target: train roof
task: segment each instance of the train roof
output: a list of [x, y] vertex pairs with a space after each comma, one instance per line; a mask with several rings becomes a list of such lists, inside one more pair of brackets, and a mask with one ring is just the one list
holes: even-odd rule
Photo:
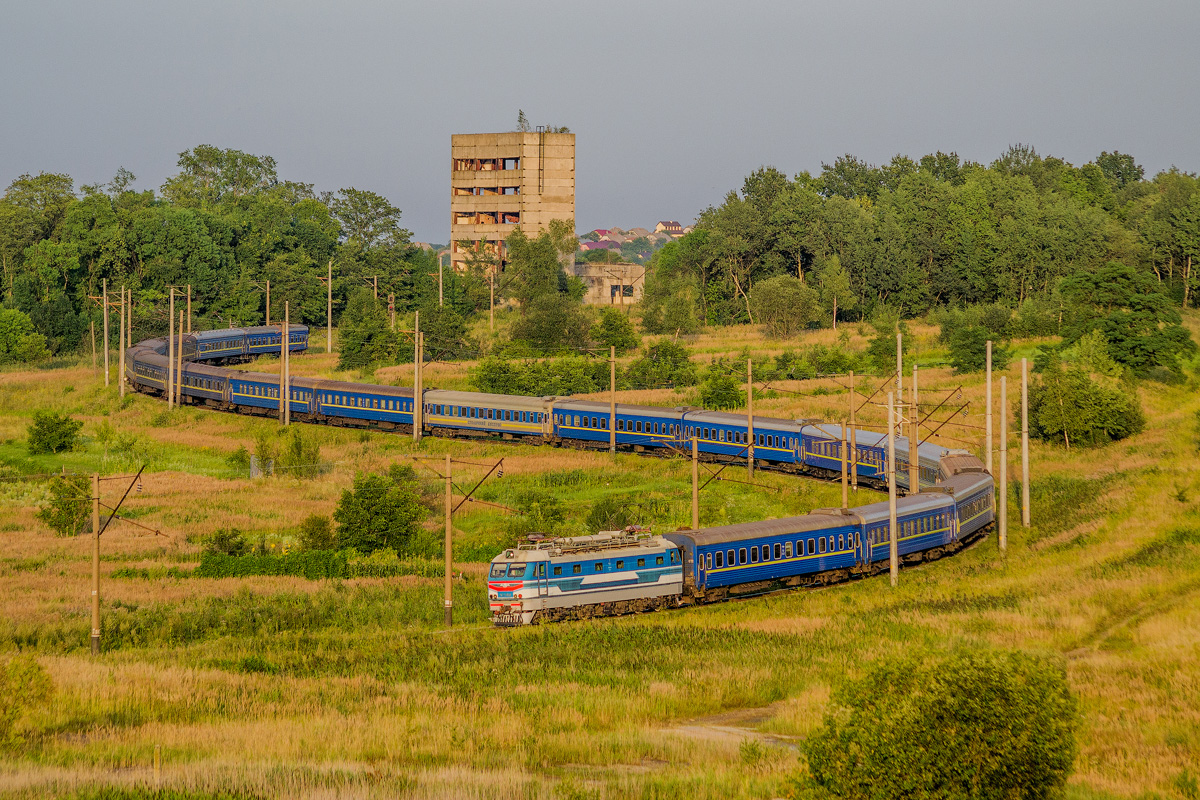
[[939, 482], [938, 488], [955, 497], [965, 497], [985, 489], [994, 484], [993, 478], [985, 471], [958, 474]]
[[[686, 412], [683, 417], [689, 422], [746, 427], [748, 422], [746, 415], [719, 411], [698, 410]], [[806, 421], [762, 416], [755, 414], [754, 419], [755, 428], [768, 428], [786, 430], [799, 433]]]
[[492, 562], [521, 562], [544, 561], [550, 558], [582, 559], [615, 557], [648, 550], [660, 550], [666, 548], [668, 543], [662, 536], [642, 532], [608, 531], [583, 536], [552, 538], [508, 548], [494, 558]]
[[[622, 403], [617, 403], [617, 414], [667, 417], [677, 420], [681, 418], [686, 407], [668, 407]], [[554, 399], [554, 405], [556, 409], [608, 413], [610, 409], [610, 403], [596, 400]]]
[[[918, 513], [938, 511], [953, 506], [953, 499], [948, 493], [927, 491], [897, 499], [897, 516], [902, 516]], [[886, 522], [889, 518], [888, 502], [879, 502], [856, 508], [851, 510], [859, 515], [866, 524], [874, 524], [880, 522]]]
[[295, 377], [293, 383], [304, 381], [302, 385], [311, 387], [318, 390], [406, 397], [411, 397], [413, 393], [411, 387], [369, 384], [332, 380]]
[[[218, 328], [201, 331], [194, 331], [189, 335], [199, 339], [207, 340], [223, 338], [238, 337], [245, 335], [259, 335], [267, 333], [279, 333], [283, 325], [272, 325], [270, 326], [253, 326], [241, 328]], [[288, 327], [289, 332], [305, 332], [309, 331], [309, 326], [297, 323], [291, 323]]]
[[672, 532], [664, 534], [666, 538], [682, 544], [684, 539], [694, 546], [730, 543], [771, 536], [783, 536], [854, 525], [856, 521], [852, 515], [842, 517], [826, 514], [809, 514], [801, 516], [790, 517], [746, 523]]
[[496, 407], [514, 409], [537, 410], [544, 410], [550, 398], [546, 397], [533, 397], [487, 393], [441, 390], [428, 390], [424, 392], [425, 403], [431, 402], [472, 407]]
[[943, 476], [947, 477], [965, 473], [986, 473], [986, 467], [980, 459], [966, 451], [955, 451], [946, 455], [941, 459], [940, 468]]

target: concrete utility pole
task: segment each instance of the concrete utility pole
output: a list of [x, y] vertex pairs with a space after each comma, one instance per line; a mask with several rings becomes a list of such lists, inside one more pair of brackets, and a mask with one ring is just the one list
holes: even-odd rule
[[494, 332], [494, 316], [495, 294], [495, 277], [494, 266], [489, 271], [490, 298], [489, 311], [489, 330]]
[[169, 308], [168, 319], [169, 323], [168, 342], [168, 363], [166, 389], [167, 393], [168, 411], [174, 407], [174, 365], [175, 361], [174, 356], [174, 289], [169, 287]]
[[910, 421], [909, 444], [909, 494], [915, 494], [920, 491], [920, 465], [918, 448], [919, 440], [919, 419], [917, 367], [914, 363], [913, 368], [911, 403], [910, 405], [912, 413]]
[[847, 443], [846, 426], [841, 426], [841, 439], [840, 443], [841, 465], [842, 511], [848, 510], [849, 485], [848, 482], [848, 464]]
[[858, 486], [857, 476], [858, 456], [856, 442], [856, 425], [855, 418], [856, 414], [855, 401], [855, 380], [854, 371], [849, 372], [849, 411], [851, 462], [851, 484], [854, 491], [857, 492]]
[[289, 303], [285, 300], [285, 315], [281, 330], [280, 373], [280, 385], [279, 394], [280, 398], [279, 411], [279, 422], [286, 427], [289, 422], [290, 403], [288, 401], [288, 391], [289, 387], [287, 366], [288, 354], [289, 325], [290, 321]]
[[269, 327], [270, 325], [270, 281], [266, 280], [266, 302], [265, 325]]
[[183, 321], [184, 313], [182, 308], [179, 313], [179, 331], [178, 340], [176, 348], [176, 356], [177, 360], [175, 373], [176, 381], [175, 393], [176, 403], [177, 407], [182, 407], [182, 374], [183, 352]]
[[373, 294], [376, 301], [378, 300], [378, 276], [372, 276]]
[[451, 457], [448, 453], [445, 458], [445, 541], [444, 546], [445, 554], [444, 573], [444, 622], [447, 627], [452, 626], [452, 495]]
[[93, 373], [97, 370], [97, 365], [96, 344], [94, 319], [90, 323], [92, 359], [92, 365]]
[[92, 618], [91, 645], [91, 653], [97, 656], [100, 652], [100, 613], [99, 580], [100, 556], [99, 550], [100, 520], [99, 477], [98, 473], [93, 473], [91, 482], [92, 504], [92, 524], [93, 532], [91, 612]]
[[109, 352], [110, 348], [109, 329], [109, 312], [107, 294], [107, 280], [103, 278], [102, 283], [103, 328], [105, 383], [106, 388], [110, 383], [110, 365]]
[[1022, 382], [1021, 391], [1022, 415], [1022, 526], [1028, 528], [1031, 524], [1030, 485], [1029, 450], [1028, 395], [1028, 364], [1026, 358], [1022, 358]]
[[1000, 380], [1000, 409], [1001, 413], [1000, 426], [1000, 465], [999, 530], [999, 548], [1002, 554], [1006, 551], [1007, 541], [1007, 512], [1008, 490], [1007, 459], [1007, 433], [1006, 376], [1002, 376]]
[[[902, 344], [902, 333], [897, 329], [896, 338], [896, 395], [895, 400], [898, 405], [903, 405], [903, 367]], [[897, 413], [897, 424], [900, 415]]]
[[419, 325], [419, 310], [414, 313], [414, 351], [413, 428], [413, 443], [419, 443], [421, 436], [422, 388], [421, 364], [422, 356], [421, 335]]
[[330, 259], [327, 268], [327, 336], [326, 349], [327, 353], [332, 353], [332, 259]]
[[889, 566], [891, 586], [896, 587], [898, 580], [898, 543], [896, 477], [895, 462], [895, 439], [896, 417], [895, 397], [893, 393], [888, 393], [888, 463], [889, 521]]
[[986, 411], [985, 433], [986, 439], [985, 454], [985, 463], [988, 473], [994, 475], [993, 464], [993, 439], [992, 382], [992, 343], [989, 339], [986, 344]]
[[192, 332], [192, 311], [191, 307], [192, 293], [192, 288], [189, 283], [187, 286], [187, 322], [186, 331], [189, 336]]
[[748, 411], [747, 415], [748, 423], [748, 437], [749, 443], [747, 453], [747, 463], [749, 480], [753, 480], [754, 469], [755, 439], [753, 419], [754, 418], [753, 403], [752, 360], [748, 358], [747, 363], [747, 395]]
[[396, 327], [395, 301], [395, 297], [394, 293], [388, 293], [388, 307], [390, 319], [390, 326], [392, 331], [395, 331]]
[[610, 404], [609, 427], [609, 452], [615, 454], [616, 450], [616, 419], [615, 415], [616, 401], [615, 376], [616, 378], [616, 365], [615, 346], [610, 346]]
[[698, 499], [699, 495], [698, 470], [698, 442], [697, 438], [694, 434], [691, 438], [692, 450], [692, 501], [691, 505], [692, 519], [692, 530], [699, 530], [699, 508]]
[[438, 277], [439, 299], [439, 307], [443, 307], [444, 303], [443, 276], [443, 262], [441, 257], [439, 255], [439, 270]]
[[126, 307], [125, 303], [126, 293], [125, 287], [121, 287], [121, 295], [119, 321], [120, 330], [119, 335], [118, 374], [119, 396], [124, 400], [126, 383], [125, 378], [125, 360], [126, 342], [125, 338], [126, 320]]

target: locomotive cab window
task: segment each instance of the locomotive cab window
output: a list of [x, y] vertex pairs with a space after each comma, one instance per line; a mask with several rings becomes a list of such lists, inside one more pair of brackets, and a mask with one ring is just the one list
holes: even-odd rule
[[508, 565], [503, 563], [494, 563], [491, 568], [490, 577], [496, 578], [505, 576]]

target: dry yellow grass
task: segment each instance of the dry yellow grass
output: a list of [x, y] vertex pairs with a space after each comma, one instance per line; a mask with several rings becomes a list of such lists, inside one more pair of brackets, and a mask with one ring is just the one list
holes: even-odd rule
[[[531, 669], [515, 681], [496, 664], [503, 691], [467, 691], [445, 676], [472, 665], [447, 662], [407, 672], [340, 658], [360, 648], [386, 661], [407, 648], [473, 655], [536, 653], [527, 635], [467, 626], [451, 633], [363, 630], [286, 632], [253, 638], [213, 635], [191, 643], [122, 648], [95, 661], [80, 648], [42, 649], [37, 656], [56, 686], [55, 702], [30, 720], [43, 734], [32, 750], [0, 764], [0, 791], [40, 797], [84, 784], [147, 785], [154, 744], [164, 747], [166, 786], [202, 791], [232, 787], [283, 797], [482, 797], [627, 796], [764, 797], [779, 793], [782, 778], [796, 767], [794, 750], [768, 742], [765, 761], [747, 761], [737, 733], [707, 738], [673, 732], [753, 701], [768, 709], [740, 727], [787, 741], [818, 725], [837, 675], [858, 673], [865, 659], [914, 648], [936, 652], [959, 646], [1012, 647], [1061, 654], [1081, 704], [1080, 755], [1070, 789], [1078, 798], [1170, 793], [1177, 775], [1200, 764], [1200, 583], [1194, 549], [1135, 567], [1112, 567], [1177, 526], [1198, 524], [1200, 480], [1192, 428], [1200, 399], [1186, 389], [1146, 385], [1141, 394], [1150, 424], [1139, 437], [1096, 450], [1033, 444], [1033, 476], [1116, 477], [1057, 528], [1036, 517], [1030, 533], [1019, 527], [1019, 504], [1010, 504], [1011, 550], [1001, 557], [992, 538], [958, 557], [903, 572], [897, 591], [878, 580], [650, 617], [547, 629], [548, 641], [609, 642], [610, 649], [556, 670]], [[429, 441], [416, 450], [404, 437], [336, 431], [315, 432], [336, 469], [318, 481], [251, 481], [176, 471], [153, 472], [128, 503], [139, 523], [164, 531], [160, 538], [119, 523], [104, 537], [104, 602], [185, 610], [210, 599], [237, 603], [250, 595], [318, 595], [329, 587], [295, 578], [117, 580], [106, 577], [119, 566], [168, 566], [196, 556], [196, 539], [218, 525], [264, 530], [294, 525], [309, 513], [329, 513], [358, 470], [375, 469], [416, 454], [486, 461], [502, 456], [514, 477], [584, 469], [590, 475], [662, 474], [686, 483], [686, 465], [642, 460], [560, 449]], [[86, 619], [89, 543], [54, 537], [32, 518], [35, 493], [7, 490], [1, 497], [0, 620], [27, 629]], [[98, 388], [89, 368], [0, 373], [0, 394], [68, 404], [72, 395], [99, 399], [84, 428], [90, 435], [103, 420], [159, 446], [226, 454], [274, 422], [186, 410], [166, 425], [147, 424], [162, 408], [144, 398], [121, 410]], [[757, 402], [758, 414], [841, 419], [846, 394], [813, 395], [827, 380], [781, 384], [797, 393]], [[921, 370], [923, 397], [939, 397], [961, 384], [972, 413], [961, 422], [982, 426], [983, 382], [939, 367]], [[783, 349], [748, 328], [704, 334], [691, 343], [703, 356], [751, 350], [757, 358]], [[679, 657], [671, 670], [654, 670], [622, 650], [648, 629], [659, 633]], [[679, 641], [714, 642], [709, 636], [744, 636], [747, 653], [682, 650]], [[0, 439], [23, 437], [26, 410], [0, 401]], [[348, 583], [352, 587], [436, 589], [436, 582], [410, 578]], [[247, 672], [236, 665], [255, 652], [282, 666], [278, 674]], [[959, 426], [945, 441], [979, 451], [983, 430]], [[623, 401], [675, 404], [684, 392], [621, 393]], [[295, 361], [294, 369], [326, 374], [333, 360], [320, 352]], [[486, 510], [466, 506], [460, 519], [465, 527], [486, 518]], [[917, 327], [918, 353], [934, 350], [931, 330]], [[468, 364], [438, 370], [439, 380], [461, 380]], [[329, 660], [307, 671], [298, 665], [310, 650]], [[763, 481], [799, 492], [793, 480], [768, 475]], [[1010, 475], [1019, 476], [1019, 453], [1012, 449]], [[818, 332], [803, 341], [833, 340], [831, 332]], [[1011, 391], [1019, 376], [1019, 363], [1008, 370]]]

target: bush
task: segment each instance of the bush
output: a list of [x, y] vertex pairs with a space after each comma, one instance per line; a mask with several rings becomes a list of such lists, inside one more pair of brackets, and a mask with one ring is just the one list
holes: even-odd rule
[[609, 368], [606, 361], [576, 357], [535, 361], [513, 361], [490, 357], [481, 361], [479, 365], [470, 372], [471, 383], [478, 391], [529, 396], [566, 395], [595, 392], [609, 386]]
[[248, 449], [243, 445], [238, 445], [240, 446], [226, 457], [226, 462], [231, 469], [243, 473], [248, 472], [250, 464], [250, 454]]
[[603, 307], [599, 313], [599, 319], [589, 332], [590, 338], [598, 345], [605, 347], [615, 347], [618, 355], [623, 355], [637, 348], [640, 343], [640, 339], [633, 325], [626, 314], [614, 307]]
[[586, 346], [586, 333], [589, 329], [587, 314], [580, 303], [564, 293], [555, 293], [536, 297], [521, 308], [522, 314], [513, 324], [510, 330], [512, 340], [527, 346], [532, 353], [542, 355], [555, 355], [580, 350]]
[[337, 550], [337, 538], [332, 526], [331, 518], [323, 515], [311, 514], [303, 520], [298, 529], [298, 543], [303, 550]]
[[402, 551], [418, 530], [420, 521], [427, 515], [427, 509], [422, 505], [415, 475], [408, 467], [406, 470], [394, 470], [390, 475], [358, 474], [351, 489], [343, 492], [334, 514], [338, 527], [337, 536], [342, 545], [362, 553], [368, 553], [387, 547]]
[[709, 367], [707, 377], [700, 386], [699, 399], [702, 406], [707, 409], [714, 410], [727, 410], [741, 407], [745, 405], [746, 399], [742, 381], [724, 369], [722, 365], [714, 364]]
[[667, 387], [683, 387], [695, 385], [697, 378], [695, 366], [686, 347], [671, 340], [664, 340], [658, 343], [648, 346], [642, 356], [630, 363], [625, 372], [621, 386], [633, 389], [645, 389]]
[[314, 440], [306, 437], [299, 426], [292, 426], [287, 439], [277, 459], [275, 469], [287, 475], [302, 478], [313, 478], [326, 470], [321, 462], [320, 445]]
[[243, 534], [238, 530], [231, 527], [218, 529], [210, 535], [205, 543], [204, 553], [234, 556], [239, 556], [249, 551], [249, 545]]
[[68, 415], [49, 411], [34, 411], [33, 422], [29, 427], [27, 447], [30, 454], [51, 454], [72, 450], [78, 445], [79, 433], [83, 426], [82, 422], [75, 420]]
[[[1082, 368], [1075, 366], [1065, 368], [1058, 360], [1051, 360], [1039, 379], [1031, 380], [1029, 388], [1029, 418], [1030, 434], [1045, 441], [1060, 441], [1068, 448], [1072, 445], [1098, 445], [1125, 438], [1140, 432], [1145, 424], [1136, 389], [1131, 383], [1095, 380]], [[1019, 415], [1019, 397], [1015, 403]]]
[[21, 363], [32, 363], [44, 360], [50, 357], [46, 337], [36, 331], [30, 317], [18, 310], [0, 308], [0, 364]]
[[794, 335], [803, 329], [822, 321], [824, 316], [818, 292], [795, 277], [788, 275], [780, 275], [758, 282], [751, 292], [751, 304], [758, 321], [766, 326], [770, 335], [777, 338], [786, 338]]
[[608, 497], [599, 500], [593, 504], [585, 521], [585, 525], [589, 532], [621, 530], [636, 521], [627, 503], [618, 498]]
[[508, 531], [511, 536], [519, 536], [534, 532], [553, 534], [562, 523], [565, 517], [565, 510], [561, 501], [555, 495], [542, 491], [533, 490], [523, 492], [517, 497], [514, 504], [520, 514], [508, 519]]
[[53, 478], [49, 485], [50, 499], [48, 504], [37, 511], [35, 516], [53, 530], [60, 536], [75, 536], [85, 531], [90, 532], [91, 495], [90, 480], [82, 476], [62, 477]]
[[[880, 305], [870, 323], [874, 333], [869, 343], [865, 356], [866, 364], [878, 374], [884, 375], [894, 373], [896, 369], [896, 332], [907, 333], [906, 327], [900, 319], [898, 313]], [[907, 353], [909, 345], [909, 337], [905, 336], [902, 341], [902, 353]]]
[[992, 362], [994, 370], [1003, 370], [1010, 361], [1010, 354], [1000, 341], [994, 338], [993, 334], [982, 325], [971, 325], [954, 330], [950, 335], [949, 344], [951, 362], [956, 373], [980, 372], [986, 369], [987, 340], [992, 340]]
[[863, 678], [845, 683], [835, 691], [822, 728], [803, 743], [811, 777], [804, 780], [806, 787], [844, 798], [934, 797], [948, 799], [1048, 798], [1062, 792], [1075, 758], [1076, 705], [1061, 664], [1023, 653], [981, 653], [958, 654], [943, 659], [898, 658], [877, 662]]
[[33, 658], [26, 656], [12, 658], [0, 666], [0, 749], [7, 750], [19, 747], [24, 741], [22, 725], [27, 712], [37, 709], [48, 703], [53, 694], [53, 686], [47, 673]]

